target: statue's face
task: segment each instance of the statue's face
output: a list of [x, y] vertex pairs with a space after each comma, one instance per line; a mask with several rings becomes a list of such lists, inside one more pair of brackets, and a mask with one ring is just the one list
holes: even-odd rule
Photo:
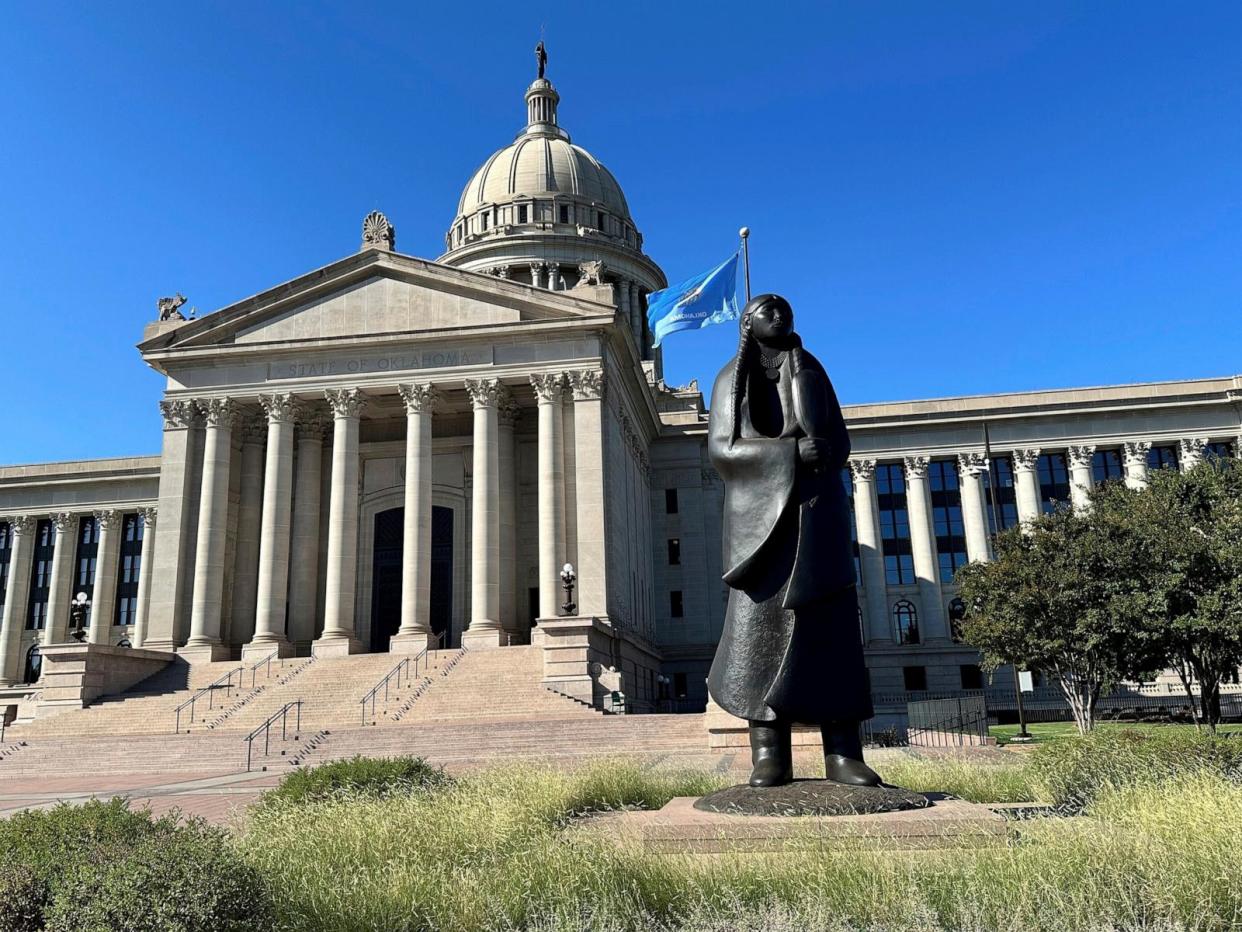
[[754, 337], [762, 342], [778, 341], [789, 336], [793, 331], [793, 311], [776, 303], [769, 302], [762, 305], [753, 312], [751, 320], [751, 330]]

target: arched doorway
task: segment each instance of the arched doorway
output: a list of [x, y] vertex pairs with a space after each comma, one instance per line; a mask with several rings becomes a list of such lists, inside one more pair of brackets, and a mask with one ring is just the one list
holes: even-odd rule
[[26, 684], [35, 684], [38, 680], [41, 672], [42, 660], [40, 646], [36, 644], [31, 647], [27, 653], [24, 667], [23, 682]]
[[[401, 612], [404, 508], [399, 507], [376, 513], [374, 524], [374, 536], [371, 620], [371, 649], [374, 653], [387, 651], [392, 637], [399, 629]], [[448, 635], [451, 630], [453, 594], [453, 508], [432, 506], [432, 531], [430, 597], [430, 622], [434, 634], [446, 636], [441, 645], [448, 647]]]

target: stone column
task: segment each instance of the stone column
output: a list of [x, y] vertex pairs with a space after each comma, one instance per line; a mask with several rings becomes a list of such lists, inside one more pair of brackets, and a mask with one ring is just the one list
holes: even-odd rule
[[299, 405], [297, 399], [289, 394], [261, 395], [259, 400], [267, 417], [268, 429], [259, 553], [255, 634], [242, 651], [243, 661], [256, 662], [274, 651], [283, 657], [293, 653], [286, 632], [292, 509], [294, 434]]
[[538, 545], [539, 613], [540, 618], [552, 618], [558, 614], [559, 572], [565, 561], [563, 547], [565, 515], [564, 506], [564, 466], [560, 451], [562, 443], [562, 403], [564, 395], [564, 374], [560, 372], [531, 374], [530, 380], [536, 394], [538, 407]]
[[988, 467], [988, 460], [983, 454], [975, 452], [960, 453], [958, 459], [960, 495], [968, 558], [972, 562], [987, 561], [989, 557], [988, 532], [985, 514], [983, 476]]
[[521, 411], [507, 387], [498, 409], [499, 444], [498, 453], [499, 488], [500, 568], [500, 619], [503, 630], [516, 635], [518, 628], [516, 565], [517, 561], [517, 532], [516, 511], [517, 491], [515, 427]]
[[19, 649], [26, 618], [37, 527], [36, 518], [20, 515], [7, 518], [10, 536], [10, 558], [6, 597], [0, 617], [0, 688], [16, 685], [21, 680]]
[[1132, 489], [1141, 489], [1147, 487], [1147, 458], [1151, 445], [1149, 441], [1133, 441], [1124, 443], [1125, 484]]
[[224, 569], [228, 506], [228, 490], [233, 421], [236, 414], [234, 402], [226, 398], [206, 400], [200, 405], [206, 424], [192, 603], [190, 637], [180, 652], [197, 661], [227, 660], [230, 654], [228, 646], [223, 643], [221, 626], [224, 588]]
[[560, 268], [559, 263], [553, 262], [547, 263], [548, 279], [548, 290], [555, 291], [559, 290], [560, 278]]
[[572, 371], [568, 374], [574, 397], [574, 427], [577, 548], [578, 563], [576, 569], [578, 579], [577, 598], [579, 616], [607, 617], [606, 547], [604, 513], [605, 494], [603, 456], [603, 422], [604, 372], [598, 369]]
[[642, 349], [642, 333], [641, 322], [635, 312], [631, 295], [631, 281], [623, 280], [617, 284], [618, 294], [618, 308], [632, 334], [640, 360]]
[[184, 640], [189, 618], [181, 612], [185, 593], [193, 590], [195, 537], [191, 533], [196, 517], [197, 490], [193, 485], [197, 470], [196, 458], [200, 447], [201, 417], [195, 405], [190, 400], [164, 400], [159, 403], [164, 422], [163, 445], [160, 467], [158, 510], [161, 516], [152, 547], [152, 562], [143, 566], [143, 573], [150, 576], [144, 647], [159, 650], [171, 650]]
[[242, 442], [240, 472], [240, 495], [238, 507], [231, 610], [231, 639], [233, 644], [246, 644], [253, 637], [257, 602], [258, 564], [263, 494], [265, 455], [264, 447], [267, 433], [266, 419], [250, 411], [241, 420]]
[[354, 611], [356, 594], [360, 464], [359, 449], [359, 419], [367, 399], [359, 389], [326, 390], [325, 395], [333, 411], [334, 429], [326, 575], [324, 631], [312, 647], [315, 656], [328, 656], [355, 653], [362, 647], [356, 636]]
[[543, 263], [533, 262], [530, 265], [530, 269], [532, 281], [532, 285], [537, 288], [543, 287]]
[[1071, 500], [1074, 510], [1085, 511], [1090, 507], [1090, 492], [1094, 486], [1093, 457], [1096, 447], [1092, 445], [1078, 445], [1069, 447], [1067, 456], [1070, 468]]
[[147, 637], [151, 591], [152, 565], [158, 507], [143, 507], [138, 509], [139, 515], [143, 523], [143, 536], [138, 571], [138, 581], [134, 619], [134, 632], [130, 642], [136, 648], [144, 647]]
[[1207, 444], [1207, 438], [1186, 438], [1179, 441], [1179, 463], [1182, 471], [1187, 471], [1202, 462]]
[[305, 408], [298, 423], [296, 469], [294, 480], [288, 615], [288, 634], [296, 653], [306, 653], [314, 639], [318, 605], [318, 587], [323, 443], [328, 424], [320, 412]]
[[911, 456], [904, 459], [906, 480], [907, 504], [914, 568], [922, 606], [921, 627], [930, 642], [947, 641], [949, 637], [945, 616], [932, 520], [927, 472], [930, 458], [923, 456]]
[[1012, 454], [1015, 474], [1016, 496], [1016, 506], [1020, 522], [1027, 523], [1042, 515], [1037, 467], [1037, 462], [1041, 451], [1037, 448], [1030, 449], [1015, 449]]
[[894, 643], [887, 602], [887, 589], [877, 495], [874, 478], [876, 463], [875, 459], [858, 459], [849, 461], [854, 487], [854, 503], [863, 591], [869, 643], [888, 644]]
[[95, 582], [91, 605], [88, 640], [92, 644], [108, 644], [116, 608], [116, 588], [120, 550], [118, 530], [120, 516], [116, 510], [101, 510], [94, 513], [98, 536]]
[[466, 389], [470, 397], [474, 413], [471, 557], [471, 617], [468, 630], [462, 634], [462, 646], [474, 649], [501, 646], [502, 638], [499, 605], [499, 486], [498, 407], [501, 395], [501, 384], [495, 379], [466, 380]]
[[74, 575], [74, 563], [79, 525], [79, 515], [72, 513], [57, 513], [50, 516], [55, 530], [55, 541], [49, 587], [46, 622], [42, 642], [44, 646], [66, 642], [67, 636], [69, 605], [73, 598], [72, 586]]
[[440, 393], [431, 383], [397, 385], [407, 413], [401, 618], [400, 628], [389, 644], [391, 653], [416, 653], [435, 645], [430, 620], [430, 585], [433, 465], [432, 450], [432, 424], [434, 408]]

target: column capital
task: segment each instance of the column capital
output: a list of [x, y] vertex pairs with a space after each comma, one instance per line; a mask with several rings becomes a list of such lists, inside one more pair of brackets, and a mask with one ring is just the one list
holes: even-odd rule
[[357, 388], [334, 390], [325, 390], [325, 396], [335, 418], [357, 418], [366, 406], [369, 399]]
[[431, 414], [442, 395], [432, 382], [418, 383], [397, 384], [397, 389], [406, 410], [407, 415], [424, 414]]
[[96, 527], [100, 530], [112, 530], [116, 528], [119, 522], [120, 514], [117, 510], [113, 509], [94, 510], [93, 515], [96, 523]]
[[1096, 450], [1096, 445], [1092, 444], [1081, 444], [1068, 447], [1068, 460], [1071, 467], [1076, 467], [1083, 468], [1091, 466], [1094, 454]]
[[4, 518], [5, 523], [7, 523], [11, 534], [17, 536], [24, 536], [33, 533], [37, 526], [37, 520], [34, 516], [24, 515], [13, 515]]
[[598, 400], [603, 398], [605, 385], [603, 369], [582, 369], [569, 371], [567, 375], [575, 400]]
[[79, 516], [75, 513], [69, 512], [50, 513], [49, 517], [55, 528], [58, 536], [69, 530], [70, 526], [73, 525], [76, 532], [76, 523]]
[[274, 423], [292, 423], [299, 417], [301, 404], [294, 395], [287, 393], [281, 394], [261, 394], [258, 399], [269, 424]]
[[144, 523], [144, 535], [152, 530], [157, 520], [158, 514], [158, 506], [144, 506], [138, 508], [137, 511]]
[[959, 453], [958, 458], [959, 471], [963, 477], [968, 476], [974, 478], [981, 476], [988, 469], [989, 460], [983, 453], [971, 451]]
[[563, 398], [566, 379], [564, 372], [544, 372], [540, 373], [531, 373], [529, 378], [536, 395], [539, 405], [560, 402]]
[[1205, 452], [1208, 441], [1208, 438], [1196, 437], [1191, 438], [1184, 438], [1179, 441], [1179, 453], [1183, 460], [1187, 458], [1194, 459], [1201, 459]]
[[862, 458], [858, 459], [850, 459], [848, 463], [854, 482], [869, 482], [873, 480], [876, 466], [876, 460], [869, 458]]
[[499, 404], [501, 399], [501, 385], [498, 379], [466, 379], [465, 388], [470, 398], [474, 409], [496, 408]]
[[1041, 452], [1041, 448], [1019, 448], [1012, 451], [1013, 459], [1015, 470], [1035, 470]]
[[332, 429], [331, 420], [320, 406], [314, 405], [300, 404], [296, 412], [296, 425], [299, 431], [299, 440], [309, 440], [322, 443], [329, 435]]
[[238, 413], [236, 402], [229, 397], [216, 398], [197, 400], [196, 404], [205, 426], [218, 429], [232, 429], [234, 419]]
[[262, 444], [266, 441], [267, 426], [266, 421], [262, 415], [251, 409], [238, 412], [236, 428], [239, 432], [243, 443], [250, 444]]
[[904, 466], [907, 477], [913, 479], [926, 479], [930, 458], [926, 456], [908, 456], [904, 458]]
[[1145, 466], [1147, 462], [1147, 456], [1152, 444], [1148, 441], [1126, 441], [1123, 446], [1125, 461], [1127, 466], [1136, 466], [1141, 465]]
[[201, 415], [195, 403], [189, 399], [164, 399], [159, 402], [159, 407], [164, 423], [164, 430], [184, 429], [202, 426]]
[[499, 425], [503, 427], [512, 428], [520, 417], [521, 409], [510, 391], [505, 387], [499, 406]]

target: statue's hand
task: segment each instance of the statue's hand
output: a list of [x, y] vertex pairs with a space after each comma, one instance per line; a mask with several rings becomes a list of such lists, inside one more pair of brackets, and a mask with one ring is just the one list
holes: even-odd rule
[[806, 437], [798, 439], [798, 452], [803, 463], [812, 466], [821, 466], [829, 460], [831, 453], [831, 445], [827, 439], [813, 437]]

